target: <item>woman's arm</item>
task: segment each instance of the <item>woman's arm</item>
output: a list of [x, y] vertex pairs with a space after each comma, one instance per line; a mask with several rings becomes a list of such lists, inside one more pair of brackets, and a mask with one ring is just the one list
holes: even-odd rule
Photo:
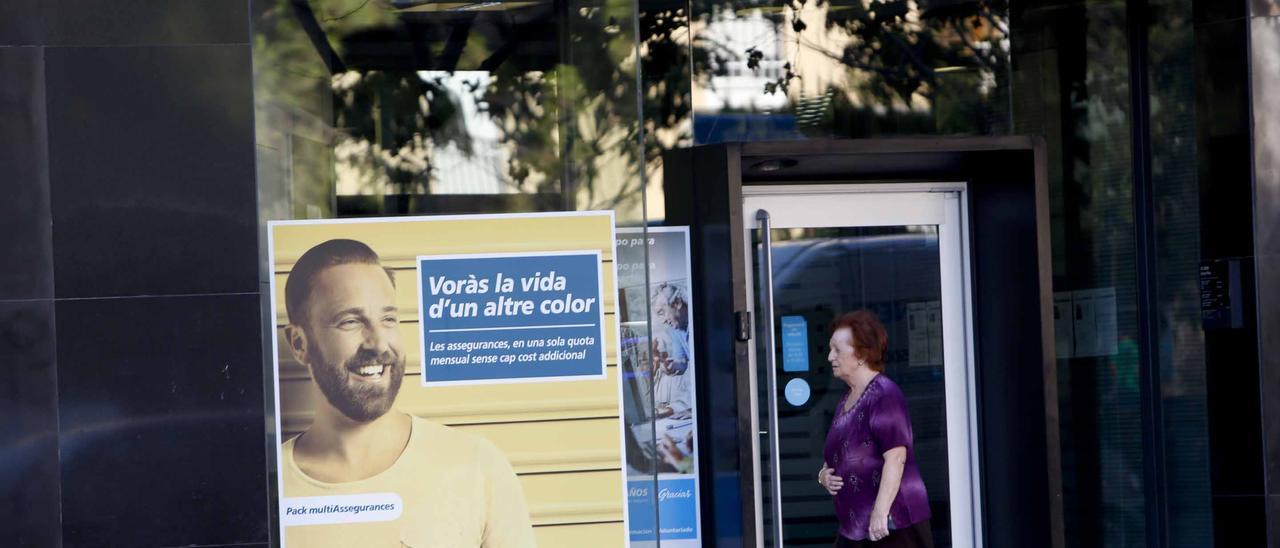
[[880, 540], [888, 535], [888, 514], [892, 504], [898, 493], [905, 466], [906, 448], [901, 445], [885, 452], [880, 484], [875, 502], [872, 509], [868, 533], [869, 538], [874, 541]]

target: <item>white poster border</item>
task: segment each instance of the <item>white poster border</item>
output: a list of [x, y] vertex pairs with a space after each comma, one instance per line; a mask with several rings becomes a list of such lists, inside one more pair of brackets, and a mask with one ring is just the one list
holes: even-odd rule
[[[287, 226], [396, 223], [401, 222], [436, 222], [470, 220], [500, 220], [534, 218], [608, 217], [609, 243], [615, 288], [618, 284], [617, 257], [617, 233], [616, 217], [613, 210], [583, 211], [482, 214], [431, 215], [355, 218], [272, 220], [266, 221], [267, 262], [265, 272], [268, 278], [268, 294], [270, 313], [268, 322], [272, 353], [273, 407], [275, 466], [273, 471], [277, 498], [275, 506], [279, 544], [284, 548], [286, 524], [281, 518], [285, 501], [284, 484], [280, 477], [283, 460], [283, 432], [280, 385], [279, 341], [276, 322], [279, 316], [275, 270], [275, 227]], [[619, 371], [615, 385], [619, 423], [617, 443], [620, 455], [625, 455], [624, 385], [623, 375]], [[628, 478], [623, 472], [619, 478], [623, 521], [623, 543], [630, 545], [630, 518], [627, 506]], [[621, 334], [620, 321], [614, 321], [615, 345], [620, 347]], [[615, 300], [615, 317], [619, 316], [617, 308], [622, 305]], [[625, 456], [620, 456], [620, 462], [625, 468]], [[688, 248], [686, 244], [686, 263], [688, 260]], [[618, 347], [614, 355], [621, 355]], [[695, 432], [695, 456], [697, 450]]]

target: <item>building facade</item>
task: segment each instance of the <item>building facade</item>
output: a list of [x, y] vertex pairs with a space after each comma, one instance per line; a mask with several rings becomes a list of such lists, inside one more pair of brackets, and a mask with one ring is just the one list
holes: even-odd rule
[[[904, 141], [970, 150], [1024, 138], [1039, 165], [1023, 178], [1043, 182], [1043, 199], [1022, 212], [1043, 229], [1040, 301], [1023, 305], [1057, 314], [1045, 324], [1046, 365], [986, 362], [989, 372], [1035, 370], [1030, 403], [1011, 397], [1002, 412], [1038, 424], [1037, 437], [973, 454], [971, 485], [1006, 465], [1044, 481], [1028, 536], [1000, 536], [999, 487], [984, 484], [963, 538], [955, 508], [933, 523], [941, 545], [1009, 545], [1013, 537], [1055, 546], [1280, 546], [1280, 206], [1280, 3], [1270, 0], [1052, 0], [656, 1], [213, 0], [98, 2], [17, 0], [0, 6], [0, 227], [0, 355], [11, 373], [2, 383], [3, 545], [262, 546], [280, 543], [277, 441], [277, 413], [269, 221], [611, 210], [619, 230], [691, 225], [695, 265], [713, 229], [692, 213], [713, 199], [704, 165], [680, 155], [741, 147], [761, 158], [759, 182], [813, 151], [904, 152]], [[755, 355], [696, 372], [701, 545], [765, 545], [830, 544], [797, 519], [775, 529], [770, 475], [769, 439], [756, 437], [771, 417], [746, 415], [769, 399], [754, 393]], [[856, 171], [864, 184], [904, 172], [903, 160], [866, 156], [838, 172], [834, 163], [788, 182], [813, 183]], [[775, 260], [801, 255], [809, 238], [916, 237], [929, 231], [791, 232], [774, 245]], [[928, 390], [934, 376], [904, 345], [889, 375]], [[915, 414], [920, 435], [947, 440], [953, 408]], [[694, 314], [690, 321], [702, 337], [733, 336], [738, 317]], [[712, 285], [731, 280], [710, 265], [688, 280], [694, 294], [718, 295]], [[645, 333], [659, 324], [653, 303], [639, 300], [646, 313], [623, 319]], [[574, 523], [623, 523], [623, 507]], [[758, 301], [747, 337], [758, 342], [766, 315]], [[909, 320], [906, 304], [877, 311], [887, 319]], [[1000, 421], [975, 412], [974, 430], [992, 431]], [[653, 424], [654, 401], [626, 401]], [[563, 523], [534, 512], [540, 536]], [[654, 460], [637, 472], [656, 479], [665, 472]], [[825, 364], [825, 334], [808, 357]], [[809, 504], [783, 491], [779, 507]], [[657, 506], [630, 506], [659, 523]], [[979, 237], [964, 244], [987, 254]], [[641, 294], [659, 286], [643, 277]]]

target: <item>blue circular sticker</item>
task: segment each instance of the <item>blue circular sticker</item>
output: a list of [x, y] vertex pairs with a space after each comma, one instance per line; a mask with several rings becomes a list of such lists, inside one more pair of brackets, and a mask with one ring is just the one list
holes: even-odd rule
[[784, 394], [786, 401], [792, 405], [797, 407], [803, 405], [809, 400], [811, 393], [809, 384], [804, 380], [800, 378], [794, 378], [785, 384]]

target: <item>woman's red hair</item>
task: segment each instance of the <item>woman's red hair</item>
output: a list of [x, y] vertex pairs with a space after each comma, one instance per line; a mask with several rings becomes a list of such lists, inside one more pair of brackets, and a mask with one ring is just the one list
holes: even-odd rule
[[847, 313], [839, 317], [832, 325], [832, 334], [840, 329], [847, 328], [851, 332], [856, 356], [866, 361], [869, 367], [876, 371], [884, 371], [884, 357], [887, 346], [887, 333], [885, 328], [874, 312], [865, 309]]

